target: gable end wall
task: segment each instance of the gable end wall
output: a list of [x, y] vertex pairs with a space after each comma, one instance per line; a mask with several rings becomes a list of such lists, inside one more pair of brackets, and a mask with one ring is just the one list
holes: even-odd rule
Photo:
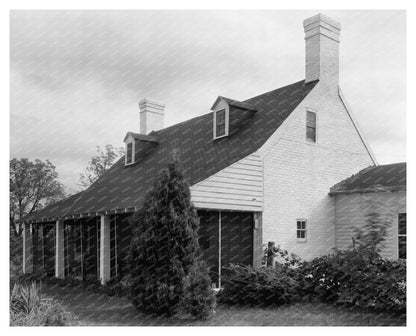
[[[337, 91], [330, 85], [320, 82], [296, 109], [291, 114], [283, 124], [259, 151], [262, 157], [264, 168], [263, 244], [272, 241], [291, 252], [307, 259], [327, 253], [335, 246], [335, 200], [328, 195], [330, 187], [364, 168], [375, 164], [357, 131]], [[306, 110], [314, 111], [317, 115], [317, 143], [306, 141]], [[296, 238], [296, 219], [307, 219], [307, 242], [298, 242]]]

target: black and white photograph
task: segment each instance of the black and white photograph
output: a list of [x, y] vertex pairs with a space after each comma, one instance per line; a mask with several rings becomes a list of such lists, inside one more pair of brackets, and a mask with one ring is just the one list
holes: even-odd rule
[[366, 10], [294, 9], [209, 9], [9, 9], [9, 25], [9, 159], [8, 167], [9, 209], [8, 252], [9, 289], [8, 327], [51, 326], [200, 326], [307, 326], [407, 326], [407, 125], [406, 121], [407, 37], [407, 9]]

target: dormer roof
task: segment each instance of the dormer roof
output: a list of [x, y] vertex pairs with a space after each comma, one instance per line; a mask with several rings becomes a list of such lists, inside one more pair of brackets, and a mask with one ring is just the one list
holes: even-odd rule
[[124, 142], [126, 142], [130, 136], [132, 138], [135, 140], [143, 141], [147, 142], [158, 143], [158, 140], [155, 132], [153, 132], [147, 135], [138, 133], [131, 132], [127, 132], [127, 133], [123, 141]]
[[245, 110], [253, 111], [257, 111], [257, 108], [253, 105], [249, 103], [245, 102], [243, 102], [228, 98], [222, 96], [218, 96], [218, 97], [214, 103], [211, 108], [211, 110], [215, 110], [216, 107], [221, 100], [225, 102], [230, 106], [234, 106]]

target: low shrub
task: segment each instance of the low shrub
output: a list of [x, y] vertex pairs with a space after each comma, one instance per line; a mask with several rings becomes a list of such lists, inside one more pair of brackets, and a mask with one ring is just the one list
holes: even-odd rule
[[401, 314], [406, 312], [406, 262], [401, 260], [389, 260], [373, 254], [360, 251], [352, 250], [343, 251], [335, 250], [333, 253], [316, 258], [310, 261], [300, 261], [292, 262], [283, 258], [283, 262], [276, 262], [273, 267], [262, 267], [257, 269], [247, 266], [233, 265], [227, 268], [222, 280], [223, 288], [220, 292], [219, 302], [235, 305], [279, 305], [307, 299], [358, 307], [366, 310], [392, 312]]
[[299, 283], [293, 273], [297, 271], [283, 267], [261, 267], [255, 270], [252, 266], [231, 265], [225, 268], [222, 280], [223, 289], [220, 292], [218, 298], [219, 302], [228, 304], [237, 305], [266, 306], [287, 304], [301, 300], [300, 299], [299, 291], [300, 293]]
[[295, 254], [290, 253], [286, 250], [282, 249], [279, 245], [277, 247], [273, 245], [263, 245], [263, 249], [262, 266], [274, 266], [277, 264], [278, 266], [297, 267], [302, 263], [302, 259]]
[[10, 326], [67, 326], [78, 325], [77, 317], [73, 314], [65, 310], [61, 303], [53, 299], [47, 298], [42, 296], [39, 289], [33, 281], [29, 286], [17, 283], [13, 287], [10, 298]]
[[191, 267], [189, 275], [185, 278], [184, 285], [184, 295], [182, 300], [181, 307], [186, 313], [190, 314], [195, 318], [204, 320], [209, 318], [213, 312], [215, 307], [216, 301], [215, 293], [211, 288], [211, 281], [206, 263], [200, 259]]
[[314, 295], [323, 301], [349, 305], [371, 310], [404, 313], [406, 309], [406, 263], [402, 261], [387, 260], [379, 256], [375, 257], [371, 254], [362, 253], [354, 250], [342, 251], [336, 250], [334, 253], [316, 258], [303, 264], [299, 269], [302, 280], [303, 295], [310, 294]]

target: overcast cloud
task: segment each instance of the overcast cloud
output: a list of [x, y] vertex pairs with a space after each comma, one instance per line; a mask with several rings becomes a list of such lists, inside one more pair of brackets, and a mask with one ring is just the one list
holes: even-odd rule
[[[10, 157], [50, 160], [55, 165], [63, 183], [73, 190], [77, 190], [78, 177], [95, 151], [95, 146], [110, 144], [121, 146], [126, 131], [139, 131], [139, 114], [138, 101], [147, 97], [167, 104], [164, 125], [168, 126], [207, 112], [218, 95], [244, 100], [254, 96], [300, 80], [304, 78], [304, 41], [302, 20], [320, 11], [11, 11], [11, 128]], [[361, 128], [378, 160], [382, 164], [406, 160], [406, 17], [404, 11], [322, 11], [341, 23], [340, 84]]]

